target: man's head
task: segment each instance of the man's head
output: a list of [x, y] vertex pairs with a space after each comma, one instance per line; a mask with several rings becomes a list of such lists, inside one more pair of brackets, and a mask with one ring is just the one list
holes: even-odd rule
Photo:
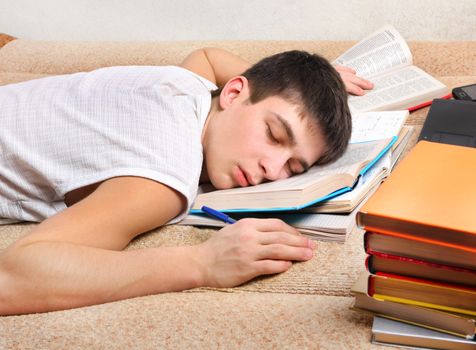
[[301, 51], [289, 51], [263, 59], [239, 76], [231, 79], [214, 99], [214, 106], [204, 132], [204, 146], [206, 171], [213, 185], [218, 188], [252, 185], [268, 180], [280, 179], [304, 171], [310, 166], [316, 163], [322, 164], [335, 160], [344, 152], [351, 134], [351, 118], [347, 103], [347, 93], [338, 73], [325, 59], [317, 55]]

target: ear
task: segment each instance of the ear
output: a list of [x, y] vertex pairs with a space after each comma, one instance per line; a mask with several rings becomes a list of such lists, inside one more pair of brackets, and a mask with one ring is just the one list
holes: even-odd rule
[[230, 79], [224, 86], [220, 95], [219, 101], [221, 109], [225, 109], [238, 101], [245, 101], [249, 96], [249, 87], [247, 78], [243, 76], [237, 76]]

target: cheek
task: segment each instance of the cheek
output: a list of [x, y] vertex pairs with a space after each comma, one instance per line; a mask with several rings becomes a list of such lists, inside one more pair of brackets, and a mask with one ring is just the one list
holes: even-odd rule
[[223, 153], [227, 152], [228, 156], [233, 158], [249, 156], [253, 154], [258, 150], [263, 147], [262, 141], [262, 137], [259, 137], [254, 131], [244, 132], [240, 131], [242, 130], [238, 130], [234, 133], [230, 134], [222, 139], [222, 144], [219, 146]]

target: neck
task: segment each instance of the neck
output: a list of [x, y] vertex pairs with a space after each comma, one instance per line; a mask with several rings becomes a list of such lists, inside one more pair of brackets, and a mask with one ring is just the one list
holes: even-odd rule
[[202, 131], [201, 138], [201, 142], [203, 147], [205, 148], [206, 143], [208, 134], [208, 130], [209, 126], [214, 118], [219, 109], [218, 106], [218, 98], [217, 96], [212, 98], [211, 103], [210, 111], [209, 112]]
[[205, 183], [209, 182], [208, 172], [206, 166], [206, 153], [208, 146], [208, 134], [209, 128], [213, 121], [219, 109], [218, 106], [218, 97], [213, 97], [211, 103], [211, 107], [204, 125], [201, 136], [201, 140], [203, 152], [203, 156], [202, 167], [201, 173], [199, 181], [201, 183]]

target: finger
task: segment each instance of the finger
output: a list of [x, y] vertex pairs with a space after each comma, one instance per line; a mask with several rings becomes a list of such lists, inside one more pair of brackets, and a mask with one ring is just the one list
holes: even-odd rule
[[279, 231], [281, 232], [285, 232], [296, 235], [301, 236], [301, 233], [295, 228], [289, 225], [283, 221], [279, 219], [272, 218], [266, 219], [261, 219], [247, 218], [238, 221], [239, 224], [248, 227], [246, 228], [253, 227], [256, 231], [267, 232], [275, 232]]
[[369, 89], [373, 88], [373, 83], [365, 79], [355, 75], [347, 72], [342, 72], [341, 75], [342, 79], [346, 85], [348, 84], [352, 84], [364, 89]]
[[368, 90], [373, 88], [373, 83], [363, 78], [356, 76], [353, 77], [355, 78], [351, 81], [355, 84], [364, 89], [366, 89]]
[[269, 245], [263, 245], [256, 250], [255, 254], [255, 260], [277, 260], [300, 261], [307, 261], [313, 257], [313, 249], [306, 247], [296, 247], [280, 244], [271, 244]]
[[345, 85], [346, 87], [346, 91], [352, 95], [361, 96], [365, 94], [364, 90], [356, 85], [350, 83], [346, 83]]
[[345, 66], [339, 65], [335, 65], [335, 69], [339, 72], [349, 72], [355, 74], [356, 72], [353, 68]]
[[257, 273], [256, 276], [259, 275], [270, 274], [281, 273], [286, 271], [292, 266], [292, 262], [291, 261], [279, 260], [261, 260], [253, 263], [253, 267], [254, 267]]
[[267, 232], [259, 236], [258, 242], [264, 245], [275, 244], [280, 244], [292, 246], [297, 247], [305, 247], [309, 248], [314, 249], [316, 245], [314, 241], [303, 235], [296, 235], [283, 232]]

